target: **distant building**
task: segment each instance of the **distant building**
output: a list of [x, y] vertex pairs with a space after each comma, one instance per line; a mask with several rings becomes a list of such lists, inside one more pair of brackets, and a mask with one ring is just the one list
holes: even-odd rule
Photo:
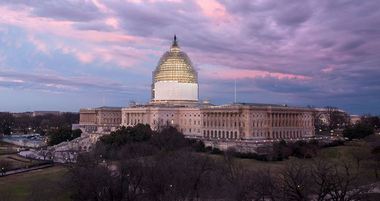
[[81, 109], [80, 112], [80, 123], [78, 127], [75, 128], [81, 128], [83, 131], [91, 133], [94, 132], [108, 132], [116, 130], [121, 124], [121, 107], [100, 107], [98, 108]]
[[39, 116], [50, 115], [57, 115], [57, 116], [61, 114], [61, 112], [59, 111], [34, 111], [32, 114], [33, 117]]
[[350, 122], [351, 124], [355, 124], [359, 122], [361, 120], [361, 116], [359, 115], [350, 115]]
[[13, 116], [17, 118], [18, 117], [26, 116], [31, 117], [32, 117], [33, 113], [34, 112], [22, 112], [18, 113], [12, 113]]
[[196, 138], [217, 143], [220, 141], [229, 141], [233, 142], [265, 140], [272, 139], [294, 139], [309, 138], [314, 136], [314, 109], [297, 107], [290, 107], [282, 105], [239, 103], [225, 105], [215, 106], [209, 103], [199, 102], [198, 97], [198, 75], [189, 58], [180, 48], [175, 36], [173, 43], [169, 51], [162, 56], [156, 68], [153, 72], [152, 85], [152, 98], [150, 103], [145, 105], [133, 105], [123, 108], [111, 108], [105, 107], [80, 110], [80, 122], [79, 127], [88, 132], [105, 132], [113, 130], [121, 126], [133, 126], [140, 123], [145, 124], [149, 124], [153, 129], [158, 130], [165, 126], [174, 126], [186, 136], [190, 138]]
[[339, 128], [341, 129], [346, 126], [350, 123], [350, 118], [347, 112], [341, 109], [332, 107], [328, 107], [324, 108], [314, 108], [315, 114], [315, 118], [318, 122], [316, 126], [319, 127], [328, 127]]

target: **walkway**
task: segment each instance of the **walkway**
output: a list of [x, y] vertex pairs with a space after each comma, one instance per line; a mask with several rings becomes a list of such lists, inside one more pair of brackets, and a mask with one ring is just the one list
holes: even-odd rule
[[42, 165], [29, 168], [25, 168], [19, 169], [8, 171], [4, 174], [0, 173], [0, 177], [3, 177], [11, 175], [16, 174], [32, 171], [46, 168], [51, 167], [55, 164], [44, 164], [46, 165]]

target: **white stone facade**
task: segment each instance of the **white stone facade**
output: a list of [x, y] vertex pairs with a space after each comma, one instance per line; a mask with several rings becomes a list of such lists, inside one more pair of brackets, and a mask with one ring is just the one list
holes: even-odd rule
[[290, 139], [310, 137], [315, 136], [314, 129], [313, 109], [303, 108], [288, 107], [276, 105], [276, 106], [248, 104], [232, 104], [234, 105], [195, 107], [179, 107], [157, 106], [152, 105], [124, 108], [122, 110], [122, 126], [133, 126], [139, 123], [147, 124], [151, 125], [152, 129], [156, 130], [163, 126], [174, 126], [186, 136], [209, 139], [230, 139], [251, 140], [274, 139]]
[[103, 132], [108, 133], [115, 130], [120, 126], [121, 122], [121, 107], [98, 107], [100, 108], [95, 108], [81, 109], [80, 112], [80, 120], [79, 125], [75, 125], [76, 127], [80, 129], [84, 132], [91, 133], [101, 133]]
[[176, 81], [159, 81], [155, 83], [154, 84], [154, 97], [153, 102], [160, 101], [198, 101], [198, 84], [196, 83], [180, 83]]

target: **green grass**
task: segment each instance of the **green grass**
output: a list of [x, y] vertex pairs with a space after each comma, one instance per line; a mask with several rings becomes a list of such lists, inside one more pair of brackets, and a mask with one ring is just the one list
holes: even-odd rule
[[4, 154], [8, 154], [17, 152], [17, 149], [18, 147], [14, 145], [8, 143], [2, 142], [0, 142], [0, 155]]
[[[370, 154], [370, 148], [368, 145], [368, 143], [363, 140], [360, 141], [348, 142], [345, 145], [333, 147], [321, 148], [317, 156], [311, 159], [301, 159], [294, 157], [290, 157], [289, 159], [281, 161], [260, 161], [253, 159], [236, 159], [243, 166], [253, 169], [269, 170], [275, 171], [280, 169], [285, 166], [291, 162], [298, 161], [305, 165], [312, 164], [313, 160], [322, 159], [326, 159], [331, 160], [336, 162], [343, 161], [352, 163], [353, 167], [357, 168], [357, 158], [361, 159], [360, 160], [360, 168], [357, 170], [360, 171], [361, 176], [366, 178], [367, 182], [371, 183], [379, 181], [379, 179], [375, 177], [375, 170], [371, 167], [371, 163], [374, 163], [374, 161], [367, 158]], [[213, 156], [213, 157], [222, 159], [223, 156], [219, 155]], [[356, 153], [356, 159], [355, 155]]]
[[26, 167], [43, 163], [43, 161], [27, 159], [16, 154], [3, 154], [5, 155], [0, 155], [0, 160], [2, 161], [6, 161], [10, 163], [11, 165], [11, 169], [25, 168]]
[[[355, 169], [358, 167], [358, 157], [359, 159], [359, 169], [361, 177], [364, 177], [368, 183], [376, 182], [380, 180], [376, 177], [375, 170], [373, 167], [374, 160], [367, 158], [371, 155], [369, 143], [373, 143], [373, 140], [369, 141], [363, 140], [357, 140], [350, 142], [346, 142], [345, 145], [333, 147], [321, 148], [318, 153], [316, 157], [309, 159], [302, 159], [294, 157], [290, 157], [289, 159], [281, 161], [261, 161], [253, 159], [246, 159], [238, 158], [234, 159], [242, 166], [254, 170], [270, 170], [275, 172], [286, 166], [288, 164], [295, 161], [300, 162], [305, 165], [310, 165], [315, 160], [321, 159], [325, 159], [337, 162], [341, 162], [343, 161], [351, 163]], [[223, 155], [208, 155], [213, 158], [219, 160], [223, 160]]]
[[337, 159], [343, 157], [350, 157], [350, 151], [354, 148], [350, 146], [338, 146], [336, 147], [330, 147], [321, 149], [319, 155], [318, 153], [318, 157], [322, 157], [332, 159]]
[[18, 155], [17, 155], [19, 147], [5, 142], [0, 142], [0, 160], [2, 161], [6, 161], [11, 163], [11, 169], [24, 168], [28, 166], [33, 165], [39, 164], [42, 162], [37, 160], [32, 160], [24, 158]]
[[66, 168], [62, 166], [54, 166], [54, 167], [23, 173], [15, 175], [11, 175], [6, 177], [0, 177], [0, 194], [2, 199], [13, 201], [25, 201], [30, 200], [31, 192], [36, 192], [36, 197], [40, 196], [41, 198], [46, 197], [50, 200], [65, 201], [70, 200], [68, 192], [62, 186], [62, 181], [65, 176], [67, 172]]
[[[50, 200], [66, 201], [70, 200], [68, 191], [62, 187], [62, 181], [65, 177], [65, 174], [69, 171], [64, 166], [55, 166], [54, 167], [0, 178], [0, 199], [2, 201], [1, 196], [9, 196], [8, 200], [21, 201], [29, 200], [30, 196], [30, 192], [37, 191], [34, 189], [46, 189], [42, 191], [45, 195], [52, 195]], [[323, 158], [331, 159], [336, 161], [345, 159], [355, 161], [352, 154], [359, 149], [363, 149], [367, 148], [367, 142], [363, 141], [358, 141], [356, 142], [350, 142], [343, 146], [331, 147], [321, 149], [316, 159]], [[265, 170], [269, 169], [275, 171], [280, 169], [292, 161], [300, 161], [306, 165], [314, 160], [312, 159], [300, 159], [292, 157], [290, 159], [282, 161], [260, 161], [253, 159], [236, 159], [243, 166], [255, 169], [261, 169]], [[370, 179], [367, 181], [376, 181], [373, 170], [372, 171], [367, 164], [372, 161], [364, 160], [361, 167], [362, 175]], [[218, 160], [223, 160], [223, 155], [208, 155], [211, 157]]]

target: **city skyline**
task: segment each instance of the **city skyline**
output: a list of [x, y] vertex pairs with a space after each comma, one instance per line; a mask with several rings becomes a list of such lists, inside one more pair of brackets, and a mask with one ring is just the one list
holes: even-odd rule
[[265, 1], [236, 2], [232, 1], [135, 1], [93, 1], [27, 1], [0, 1], [0, 86], [0, 111], [23, 111], [46, 110], [77, 111], [81, 108], [106, 105], [115, 106], [126, 106], [130, 100], [144, 103], [150, 101], [151, 76], [161, 54], [169, 49], [173, 35], [177, 34], [180, 47], [189, 54], [199, 74], [200, 99], [209, 99], [215, 104], [231, 103], [234, 99], [234, 84], [237, 80], [237, 102], [267, 103], [322, 107], [327, 105], [339, 107], [353, 114], [380, 114], [380, 80], [380, 59], [378, 51], [380, 47], [379, 12], [380, 4], [375, 1], [358, 2], [354, 1], [289, 1], [285, 2]]

